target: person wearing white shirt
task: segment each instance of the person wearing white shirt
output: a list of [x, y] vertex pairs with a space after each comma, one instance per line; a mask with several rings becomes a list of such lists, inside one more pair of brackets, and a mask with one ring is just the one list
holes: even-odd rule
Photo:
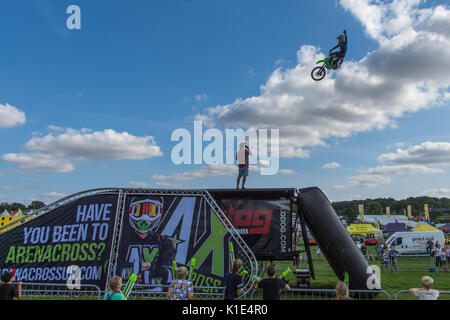
[[432, 278], [428, 276], [424, 276], [421, 280], [422, 288], [413, 288], [409, 290], [409, 293], [413, 294], [419, 298], [419, 300], [437, 300], [439, 296], [439, 291], [431, 288], [434, 282]]

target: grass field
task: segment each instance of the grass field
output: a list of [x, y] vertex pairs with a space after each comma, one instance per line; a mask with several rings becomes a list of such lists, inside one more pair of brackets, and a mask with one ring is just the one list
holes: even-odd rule
[[[407, 257], [403, 256], [398, 258], [398, 272], [385, 272], [381, 261], [370, 261], [368, 265], [378, 265], [381, 270], [381, 289], [385, 291], [389, 294], [391, 299], [394, 299], [395, 295], [398, 291], [405, 290], [412, 288], [416, 288], [421, 286], [420, 281], [423, 276], [428, 275], [434, 279], [434, 284], [433, 288], [442, 291], [450, 291], [450, 272], [440, 271], [436, 273], [427, 271], [433, 263], [430, 257]], [[328, 263], [322, 255], [321, 260], [318, 261], [315, 255], [315, 245], [311, 249], [316, 279], [311, 281], [311, 287], [321, 289], [325, 288], [334, 289], [335, 285], [339, 281]], [[278, 272], [280, 273], [289, 266], [293, 266], [291, 262], [276, 262]], [[399, 299], [418, 299], [412, 295], [406, 293], [399, 295]], [[295, 278], [293, 274], [289, 274], [287, 278], [291, 284], [295, 284]], [[301, 262], [298, 268], [303, 269], [307, 269], [307, 262]], [[450, 300], [450, 294], [443, 294], [440, 299]], [[372, 245], [368, 250], [376, 257], [375, 249]], [[384, 299], [382, 296], [377, 298]]]
[[[381, 289], [388, 293], [392, 301], [395, 297], [395, 294], [400, 291], [421, 286], [420, 281], [422, 277], [426, 275], [431, 276], [434, 280], [434, 284], [433, 288], [442, 291], [450, 291], [450, 272], [440, 271], [436, 273], [428, 271], [433, 262], [430, 257], [411, 257], [403, 256], [398, 258], [398, 272], [385, 272], [381, 260], [375, 261], [370, 261], [368, 265], [378, 265], [381, 270]], [[315, 246], [312, 246], [311, 251], [313, 255], [313, 261], [316, 278], [311, 283], [311, 289], [329, 289], [333, 292], [337, 282], [339, 281], [328, 263], [323, 256], [319, 261], [315, 255]], [[76, 294], [72, 295], [71, 293], [65, 296], [61, 294], [53, 295], [47, 291], [45, 296], [25, 295], [21, 298], [26, 300], [31, 299], [72, 300], [98, 299], [93, 291], [90, 295]], [[283, 293], [282, 299], [304, 299], [309, 300], [328, 299], [332, 299], [334, 296], [313, 296], [299, 295], [292, 291]], [[291, 261], [278, 261], [276, 263], [278, 274], [280, 274], [288, 267], [293, 267]], [[408, 293], [404, 293], [398, 297], [402, 300], [417, 300], [416, 297]], [[162, 296], [148, 297], [130, 297], [130, 300], [139, 299], [167, 299], [163, 293]], [[262, 299], [261, 291], [257, 291], [244, 299]], [[296, 281], [293, 272], [286, 277], [290, 284], [294, 286]], [[302, 269], [308, 269], [307, 262], [301, 262], [297, 268]], [[450, 300], [450, 294], [444, 294], [440, 296], [439, 300]], [[381, 294], [376, 297], [377, 300], [385, 300], [387, 297]], [[368, 247], [370, 253], [375, 256], [375, 247]], [[210, 297], [201, 297], [197, 295], [194, 299], [213, 299]]]

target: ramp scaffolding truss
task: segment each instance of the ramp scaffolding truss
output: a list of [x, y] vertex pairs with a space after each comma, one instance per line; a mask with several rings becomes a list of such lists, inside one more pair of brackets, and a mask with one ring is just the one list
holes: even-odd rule
[[[118, 273], [119, 255], [127, 198], [133, 196], [173, 196], [202, 198], [211, 208], [226, 230], [238, 251], [236, 258], [243, 260], [249, 275], [244, 282], [244, 294], [252, 290], [257, 276], [261, 276], [264, 268], [264, 262], [275, 260], [268, 255], [266, 259], [256, 258], [254, 253], [246, 242], [230, 221], [218, 203], [222, 199], [240, 199], [263, 200], [276, 203], [291, 211], [294, 226], [299, 218], [302, 229], [302, 233], [306, 251], [308, 255], [309, 267], [314, 278], [311, 255], [306, 236], [305, 220], [300, 211], [298, 202], [299, 194], [298, 189], [292, 188], [238, 190], [230, 189], [195, 189], [191, 190], [177, 189], [154, 189], [132, 188], [98, 188], [77, 193], [63, 198], [12, 223], [16, 224], [20, 221], [22, 225], [30, 222], [23, 219], [31, 216], [35, 219], [65, 205], [90, 196], [103, 195], [112, 195], [117, 196], [117, 204], [108, 263], [106, 268], [107, 274], [105, 287], [111, 277]], [[295, 248], [296, 235], [294, 231], [292, 237]], [[12, 224], [0, 227], [0, 231], [11, 226]]]

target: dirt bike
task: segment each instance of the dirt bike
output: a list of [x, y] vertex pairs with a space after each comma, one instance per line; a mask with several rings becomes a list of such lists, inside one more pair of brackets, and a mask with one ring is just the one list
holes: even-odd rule
[[318, 81], [322, 80], [325, 77], [327, 68], [329, 70], [331, 69], [336, 70], [342, 65], [343, 59], [344, 58], [340, 58], [337, 62], [333, 62], [334, 57], [331, 52], [330, 52], [327, 58], [317, 61], [316, 64], [324, 63], [321, 65], [323, 66], [318, 66], [314, 68], [311, 72], [311, 76], [313, 80]]

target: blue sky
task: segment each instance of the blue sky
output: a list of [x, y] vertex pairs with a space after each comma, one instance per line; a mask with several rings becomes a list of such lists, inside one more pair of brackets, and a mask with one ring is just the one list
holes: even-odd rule
[[[2, 42], [0, 65], [0, 201], [28, 203], [33, 200], [54, 201], [62, 196], [97, 187], [208, 188], [233, 188], [236, 177], [235, 167], [210, 168], [206, 165], [173, 165], [169, 154], [176, 143], [170, 141], [172, 131], [180, 127], [192, 131], [194, 118], [206, 119], [208, 125], [218, 128], [279, 128], [282, 137], [280, 167], [284, 172], [273, 176], [260, 176], [256, 170], [250, 173], [247, 188], [319, 186], [333, 201], [382, 197], [402, 198], [421, 195], [450, 196], [450, 128], [449, 88], [450, 82], [450, 16], [447, 1], [371, 1], [367, 0], [273, 1], [160, 0], [150, 1], [2, 1], [0, 5], [0, 26]], [[343, 67], [318, 83], [308, 77], [316, 58], [335, 45], [335, 38], [345, 28], [349, 34], [349, 50]], [[81, 8], [81, 30], [68, 30], [66, 8], [73, 3]]]

